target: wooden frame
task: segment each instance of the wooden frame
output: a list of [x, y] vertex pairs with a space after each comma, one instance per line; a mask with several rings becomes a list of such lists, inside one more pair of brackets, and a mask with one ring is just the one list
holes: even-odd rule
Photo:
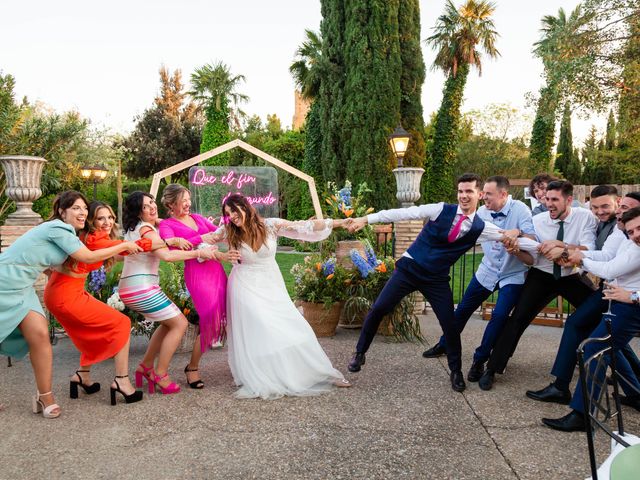
[[218, 147], [172, 166], [154, 174], [150, 190], [151, 195], [156, 196], [159, 189], [160, 181], [164, 178], [178, 172], [188, 168], [201, 162], [237, 147], [241, 148], [257, 156], [267, 162], [307, 182], [308, 183], [316, 218], [323, 219], [323, 216], [317, 191], [314, 178], [276, 158], [238, 139], [236, 139]]

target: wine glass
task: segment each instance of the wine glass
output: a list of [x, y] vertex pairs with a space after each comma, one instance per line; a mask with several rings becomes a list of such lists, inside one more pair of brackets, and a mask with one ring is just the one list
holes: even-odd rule
[[[605, 291], [608, 287], [612, 287], [617, 285], [617, 283], [615, 279], [605, 279], [604, 281]], [[603, 315], [607, 315], [611, 317], [616, 315], [611, 310], [611, 299], [608, 299], [608, 308], [606, 312], [605, 311]]]

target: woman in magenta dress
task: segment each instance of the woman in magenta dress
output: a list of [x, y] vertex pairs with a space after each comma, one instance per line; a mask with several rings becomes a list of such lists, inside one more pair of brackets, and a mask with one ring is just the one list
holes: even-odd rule
[[[212, 261], [200, 263], [197, 259], [185, 261], [184, 277], [186, 286], [191, 296], [199, 318], [199, 334], [195, 340], [190, 361], [184, 370], [190, 387], [200, 389], [204, 385], [198, 373], [199, 363], [202, 353], [216, 343], [224, 340], [226, 321], [226, 292], [227, 278], [221, 263]], [[189, 190], [178, 184], [170, 184], [164, 189], [161, 201], [170, 217], [159, 224], [159, 233], [162, 238], [180, 237], [188, 241], [194, 249], [203, 243], [215, 243], [214, 236], [217, 227], [200, 215], [190, 212], [191, 202]], [[216, 252], [216, 259], [227, 261], [236, 259], [240, 256], [236, 250], [228, 252]]]

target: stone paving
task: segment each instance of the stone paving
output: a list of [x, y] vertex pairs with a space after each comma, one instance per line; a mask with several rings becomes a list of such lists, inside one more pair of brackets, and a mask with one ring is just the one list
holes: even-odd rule
[[[347, 375], [354, 387], [336, 390], [318, 397], [286, 398], [273, 401], [233, 399], [234, 388], [224, 349], [213, 350], [202, 357], [204, 391], [186, 389], [174, 396], [151, 395], [138, 404], [109, 406], [107, 387], [113, 371], [111, 361], [94, 367], [94, 379], [103, 383], [102, 392], [71, 401], [67, 395], [68, 376], [75, 370], [79, 355], [66, 337], [55, 345], [54, 390], [64, 412], [59, 419], [46, 420], [29, 412], [33, 380], [28, 360], [7, 368], [3, 359], [0, 365], [0, 429], [0, 479], [44, 478], [239, 479], [579, 479], [590, 475], [585, 433], [560, 433], [542, 426], [540, 417], [565, 415], [568, 407], [531, 401], [524, 396], [525, 389], [545, 387], [561, 333], [558, 328], [530, 326], [504, 376], [499, 376], [493, 391], [484, 392], [472, 383], [462, 395], [451, 391], [445, 359], [422, 359], [422, 345], [390, 343], [379, 337], [373, 344], [362, 372]], [[339, 329], [336, 336], [320, 340], [335, 366], [344, 371], [359, 332]], [[484, 321], [472, 319], [463, 335], [465, 370], [484, 327]], [[435, 341], [439, 332], [435, 318], [429, 314], [421, 319], [429, 345]], [[176, 354], [170, 373], [185, 387], [183, 369], [189, 354]], [[624, 409], [627, 431], [640, 433], [640, 412]], [[132, 344], [132, 370], [144, 353], [146, 338], [135, 338]], [[602, 434], [596, 443], [602, 459], [609, 447]]]

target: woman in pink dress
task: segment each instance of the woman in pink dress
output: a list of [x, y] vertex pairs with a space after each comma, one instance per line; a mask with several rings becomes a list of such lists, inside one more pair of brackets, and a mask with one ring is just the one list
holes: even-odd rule
[[[202, 389], [204, 385], [198, 373], [199, 363], [202, 353], [216, 343], [224, 340], [226, 321], [226, 294], [227, 278], [223, 268], [219, 261], [200, 262], [195, 259], [185, 261], [184, 277], [187, 289], [192, 299], [199, 318], [199, 333], [195, 340], [190, 361], [184, 370], [190, 388]], [[159, 233], [162, 238], [180, 237], [188, 241], [194, 249], [204, 243], [215, 243], [213, 232], [218, 228], [200, 215], [190, 212], [191, 202], [189, 190], [178, 184], [170, 184], [164, 189], [161, 201], [170, 216], [159, 224]], [[237, 251], [222, 252], [218, 251], [215, 256], [217, 260], [231, 261], [240, 258]]]

